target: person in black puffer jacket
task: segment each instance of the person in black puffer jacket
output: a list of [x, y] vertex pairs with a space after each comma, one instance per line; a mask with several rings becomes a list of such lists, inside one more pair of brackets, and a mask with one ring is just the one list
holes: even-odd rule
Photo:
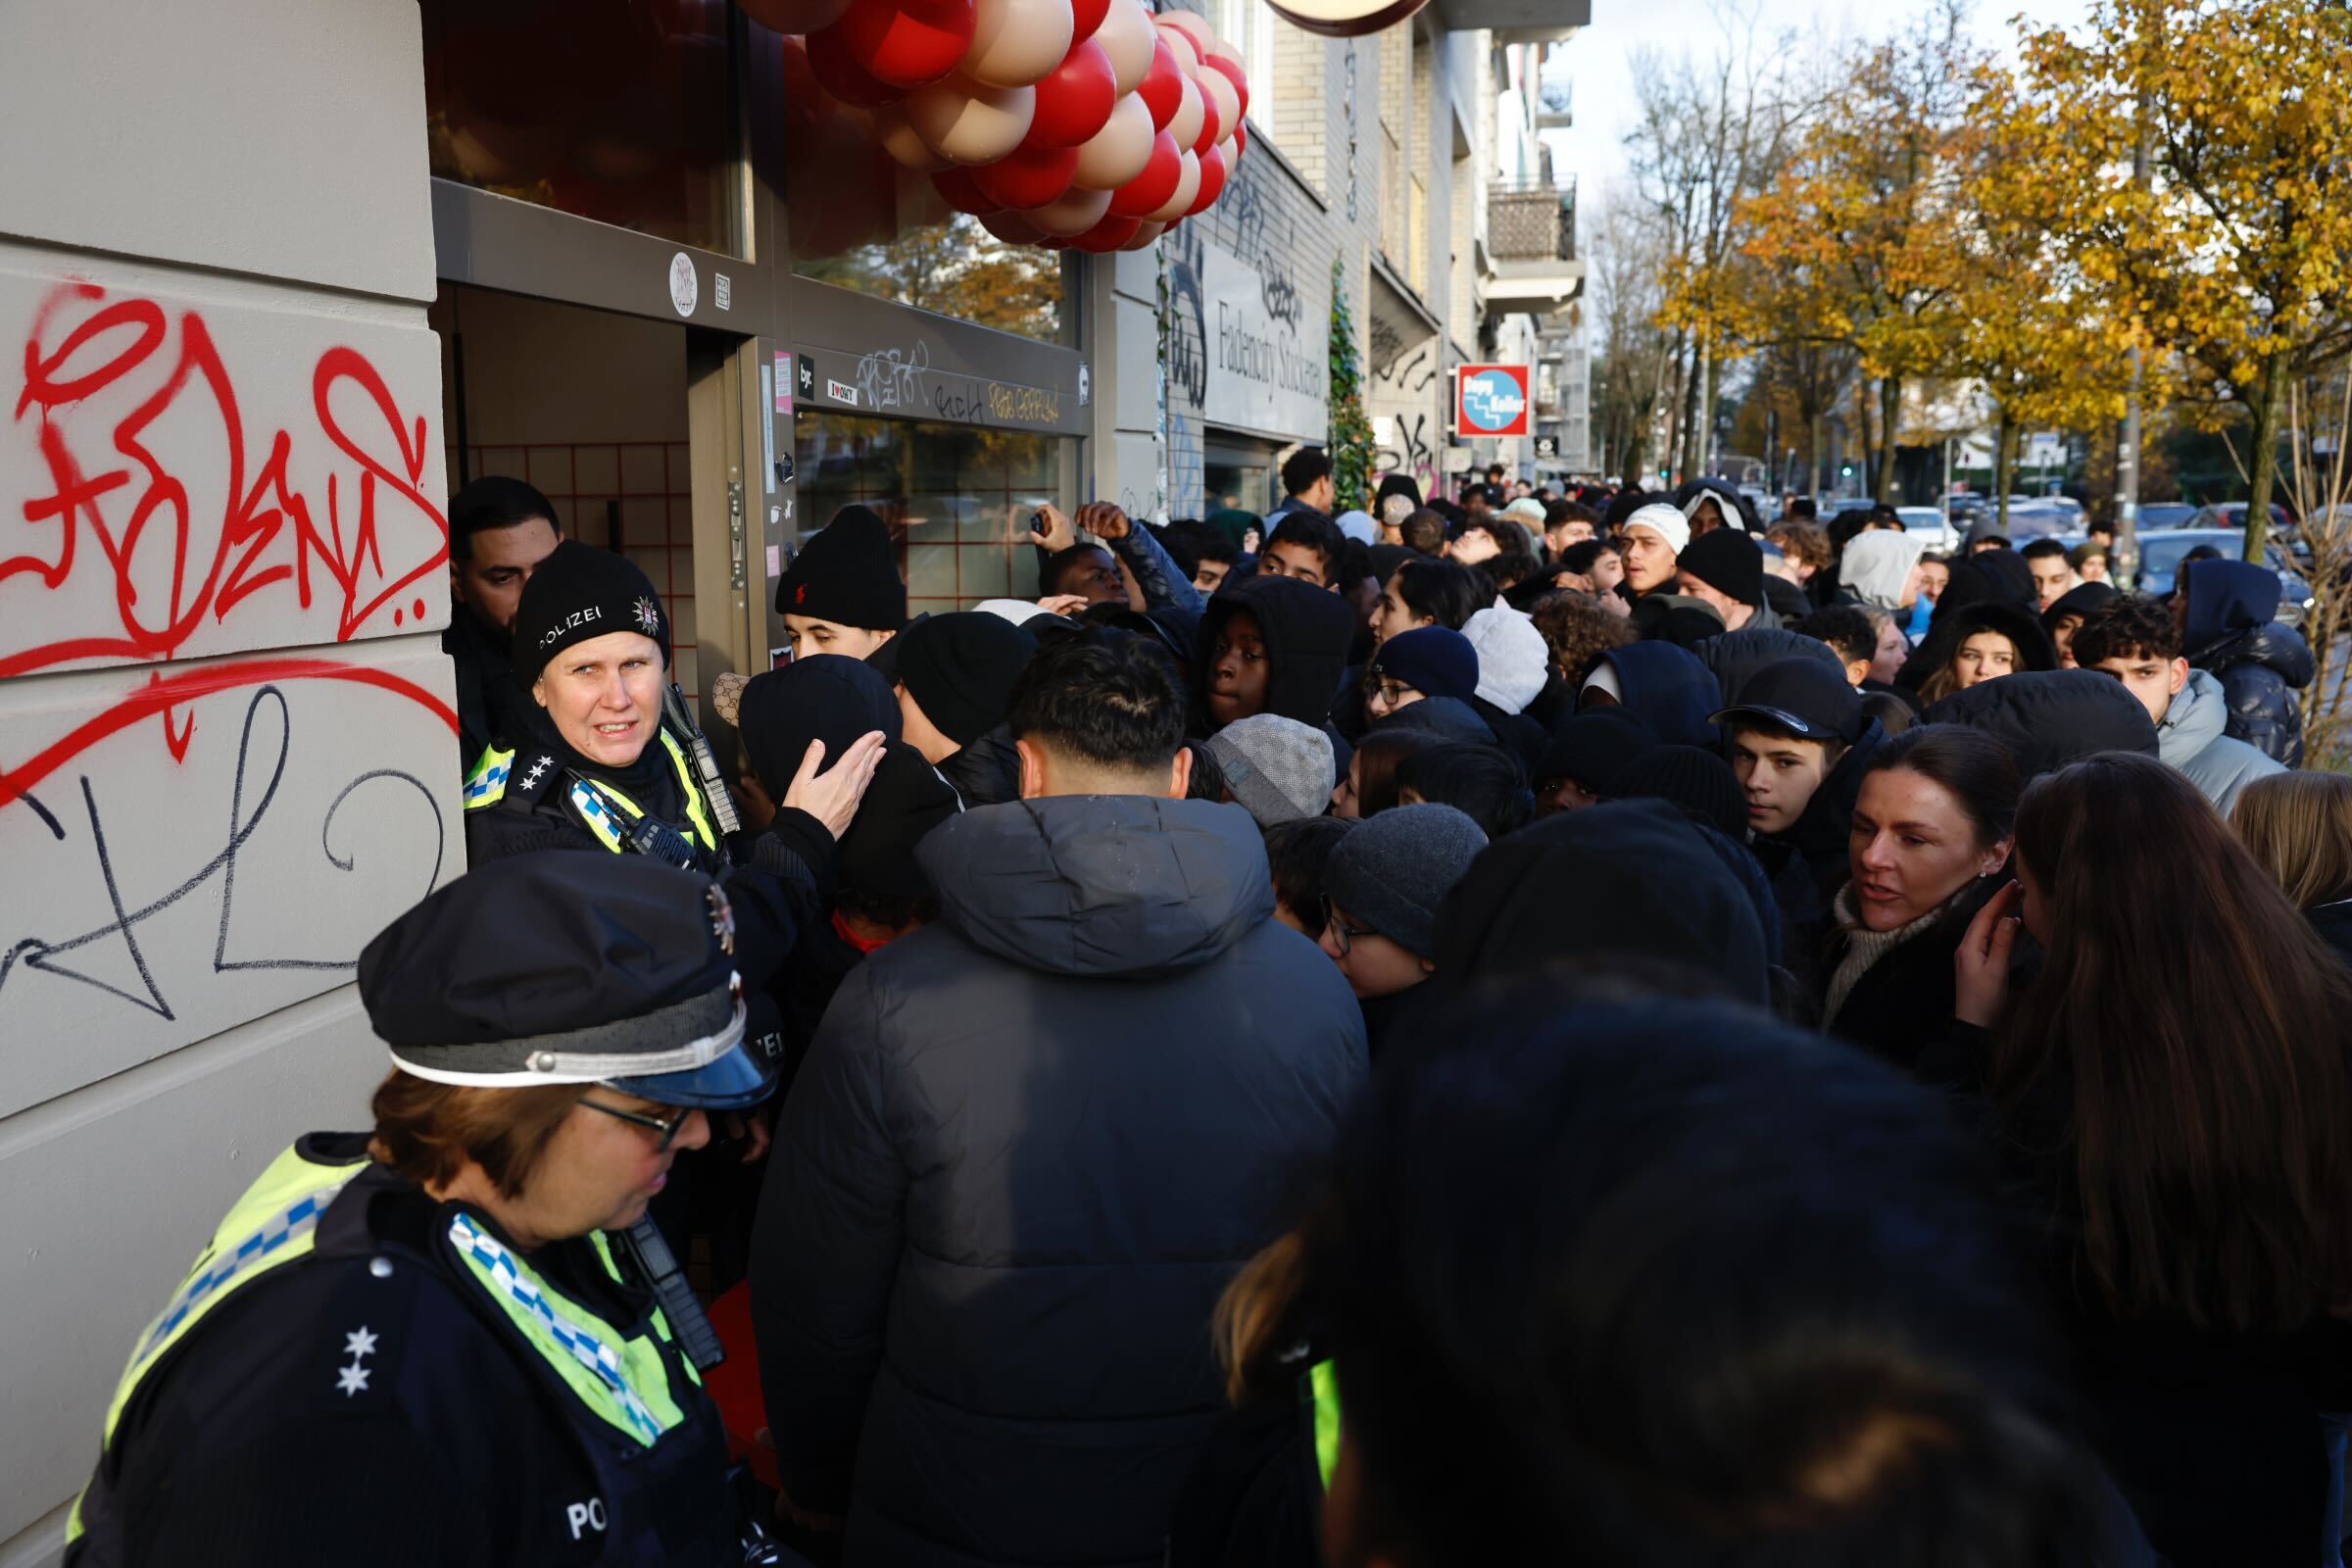
[[2289, 769], [2300, 768], [2304, 751], [2301, 712], [2293, 693], [2309, 685], [2317, 672], [2313, 652], [2299, 631], [2275, 619], [2282, 591], [2277, 573], [2266, 566], [2240, 561], [2206, 560], [2183, 566], [2184, 597], [2176, 604], [2182, 620], [2182, 646], [2192, 667], [2210, 671], [2220, 679], [2229, 709], [2225, 734], [2246, 742]]
[[848, 1518], [844, 1562], [905, 1568], [975, 1568], [992, 1564], [1159, 1565], [1176, 1497], [1224, 1406], [1206, 1329], [1230, 1275], [1288, 1225], [1286, 1173], [1326, 1147], [1368, 1070], [1360, 1009], [1336, 964], [1280, 920], [1260, 831], [1241, 807], [1186, 800], [1185, 701], [1164, 658], [1141, 640], [1096, 633], [1041, 651], [1012, 697], [1025, 798], [952, 817], [917, 852], [941, 898], [941, 919], [879, 950], [843, 981], [785, 1108], [753, 1250], [752, 1313], [783, 1491], [799, 1513]]
[[964, 809], [1014, 800], [1018, 794], [1018, 764], [1004, 720], [1013, 684], [1038, 647], [1034, 633], [986, 611], [930, 616], [901, 632], [890, 649], [906, 737], [955, 789]]
[[1229, 583], [1210, 599], [1200, 623], [1198, 649], [1193, 662], [1195, 738], [1203, 738], [1236, 719], [1269, 711], [1321, 729], [1338, 700], [1358, 619], [1345, 597], [1284, 576], [1258, 576]]

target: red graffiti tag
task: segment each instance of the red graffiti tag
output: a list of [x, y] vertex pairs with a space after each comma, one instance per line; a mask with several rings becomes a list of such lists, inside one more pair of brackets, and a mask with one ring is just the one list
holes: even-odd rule
[[[14, 650], [0, 640], [0, 678], [90, 660], [166, 661], [177, 656], [206, 619], [222, 625], [251, 599], [289, 589], [301, 611], [323, 599], [336, 607], [335, 641], [357, 637], [388, 607], [397, 625], [410, 590], [448, 563], [447, 521], [421, 486], [434, 452], [424, 416], [404, 415], [377, 368], [358, 350], [336, 345], [318, 355], [310, 385], [317, 431], [357, 468], [356, 483], [334, 470], [308, 487], [292, 472], [293, 433], [281, 427], [250, 443], [235, 385], [203, 316], [76, 281], [55, 288], [37, 311], [23, 353], [23, 385], [11, 417], [38, 419], [37, 446], [50, 487], [21, 504], [24, 524], [55, 530], [51, 547], [0, 558], [0, 586], [28, 575], [52, 591], [95, 577], [111, 590], [113, 621]], [[193, 720], [172, 724], [172, 704], [211, 691], [278, 677], [288, 662], [270, 661], [154, 681], [20, 768], [0, 771], [0, 805], [82, 748], [149, 713], [161, 715], [172, 755], [184, 759]], [[124, 412], [100, 415], [90, 406], [152, 365], [157, 383]], [[376, 671], [336, 675], [395, 690], [456, 720], [429, 693]], [[217, 515], [200, 515], [187, 472], [223, 473]], [[362, 434], [346, 428], [333, 404], [345, 387], [374, 409]], [[293, 672], [327, 676], [341, 665]]]

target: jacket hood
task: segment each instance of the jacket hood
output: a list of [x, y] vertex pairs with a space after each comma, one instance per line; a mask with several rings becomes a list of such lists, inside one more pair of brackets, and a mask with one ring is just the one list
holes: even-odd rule
[[1717, 678], [1720, 695], [1719, 709], [1738, 705], [1748, 678], [1765, 665], [1794, 656], [1818, 660], [1843, 672], [1844, 665], [1836, 653], [1818, 639], [1781, 628], [1762, 628], [1750, 626], [1703, 641], [1693, 651]]
[[778, 800], [796, 775], [811, 740], [824, 742], [826, 767], [862, 734], [879, 729], [894, 743], [901, 739], [902, 714], [889, 681], [863, 662], [838, 655], [816, 655], [754, 676], [743, 689], [737, 723], [753, 767]]
[[2043, 626], [2054, 634], [2057, 623], [2068, 615], [2086, 618], [2093, 612], [2120, 597], [2118, 590], [2106, 582], [2082, 582], [2063, 595], [2041, 612]]
[[2267, 566], [2241, 561], [2213, 559], [2192, 563], [2183, 572], [2188, 608], [2183, 625], [2183, 644], [2192, 658], [2239, 633], [2265, 625], [2275, 617], [2282, 593], [2277, 573]]
[[2187, 684], [2173, 698], [2163, 720], [2157, 727], [2161, 760], [2179, 769], [2224, 734], [2228, 716], [2228, 703], [2219, 680], [2206, 670], [2191, 670]]
[[1995, 584], [1997, 600], [2023, 605], [2039, 612], [2039, 592], [2032, 574], [2032, 568], [2023, 556], [2012, 550], [2003, 549], [1988, 552], [1975, 559], [1980, 569]]
[[1220, 630], [1236, 611], [1247, 611], [1254, 617], [1267, 646], [1270, 663], [1265, 710], [1320, 728], [1325, 722], [1347, 667], [1357, 619], [1350, 602], [1338, 594], [1285, 577], [1253, 576], [1221, 588], [1209, 601], [1201, 616], [1193, 666], [1196, 705], [1205, 713], [1205, 698], [1213, 672], [1212, 647]]
[[1469, 704], [1451, 697], [1426, 697], [1373, 722], [1368, 732], [1424, 731], [1446, 743], [1495, 745], [1497, 737], [1494, 727]]
[[2106, 750], [2160, 756], [2157, 732], [2140, 703], [2113, 677], [2096, 670], [2074, 669], [2020, 673], [1984, 682], [1931, 706], [1924, 716], [1927, 723], [1958, 723], [1989, 732], [2008, 744], [2023, 781]]
[[1751, 502], [1734, 486], [1721, 480], [1701, 478], [1685, 482], [1673, 492], [1672, 503], [1689, 517], [1697, 500], [1709, 495], [1716, 499], [1728, 526], [1759, 537], [1763, 530]]
[[1973, 552], [1976, 546], [1987, 540], [1997, 540], [2004, 544], [2009, 542], [2010, 536], [1996, 514], [1986, 513], [1970, 529], [1964, 540], [1962, 548], [1964, 552]]
[[1713, 748], [1716, 733], [1708, 718], [1720, 706], [1720, 689], [1713, 673], [1692, 652], [1669, 642], [1638, 642], [1611, 651], [1602, 658], [1616, 671], [1620, 704], [1643, 721], [1662, 744]]
[[1450, 991], [1476, 983], [1541, 972], [1559, 960], [1587, 963], [1595, 953], [1619, 953], [1674, 962], [1726, 978], [1740, 997], [1761, 1004], [1770, 1003], [1765, 935], [1754, 898], [1682, 810], [1660, 800], [1628, 800], [1546, 817], [1485, 850], [1439, 908], [1437, 969]]
[[1838, 580], [1842, 588], [1861, 604], [1891, 611], [1898, 610], [1903, 587], [1926, 548], [1925, 538], [1883, 527], [1859, 534], [1847, 544], [1840, 559]]
[[940, 896], [943, 920], [971, 944], [1004, 960], [1044, 972], [1076, 976], [1152, 976], [1183, 971], [1213, 959], [1273, 915], [1275, 902], [1262, 837], [1247, 810], [1232, 805], [1123, 796], [1074, 796], [1019, 801], [966, 811], [942, 823], [922, 840], [915, 857]]
[[1927, 636], [1903, 665], [1895, 683], [1916, 692], [1938, 669], [1946, 665], [1970, 636], [1984, 630], [2006, 635], [2019, 652], [2022, 671], [2054, 671], [2060, 665], [2055, 644], [2037, 613], [2024, 605], [2005, 600], [1981, 601], [1944, 615], [1939, 609]]

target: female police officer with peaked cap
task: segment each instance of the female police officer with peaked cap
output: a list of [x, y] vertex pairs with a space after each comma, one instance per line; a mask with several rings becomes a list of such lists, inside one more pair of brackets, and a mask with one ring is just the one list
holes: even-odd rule
[[772, 1090], [773, 1068], [746, 1054], [730, 907], [710, 878], [645, 858], [543, 853], [460, 878], [397, 919], [360, 956], [360, 994], [395, 1066], [373, 1097], [373, 1133], [311, 1133], [277, 1157], [231, 1210], [134, 1349], [105, 1417], [101, 1459], [71, 1522], [67, 1561], [77, 1566], [170, 1562], [373, 1564], [738, 1563], [775, 1558], [746, 1553], [720, 1419], [654, 1296], [606, 1236], [640, 1219], [677, 1153], [709, 1140], [706, 1111], [750, 1105]]

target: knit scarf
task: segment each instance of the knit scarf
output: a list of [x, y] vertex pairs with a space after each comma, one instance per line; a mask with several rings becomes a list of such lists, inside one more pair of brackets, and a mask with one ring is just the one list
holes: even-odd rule
[[1835, 1023], [1851, 991], [1869, 969], [1897, 947], [1927, 932], [1974, 884], [1966, 884], [1945, 903], [1901, 927], [1882, 932], [1864, 926], [1856, 909], [1851, 882], [1838, 890], [1833, 906], [1834, 915], [1847, 939], [1845, 951], [1832, 976], [1825, 1000], [1822, 1027], [1826, 1033]]

